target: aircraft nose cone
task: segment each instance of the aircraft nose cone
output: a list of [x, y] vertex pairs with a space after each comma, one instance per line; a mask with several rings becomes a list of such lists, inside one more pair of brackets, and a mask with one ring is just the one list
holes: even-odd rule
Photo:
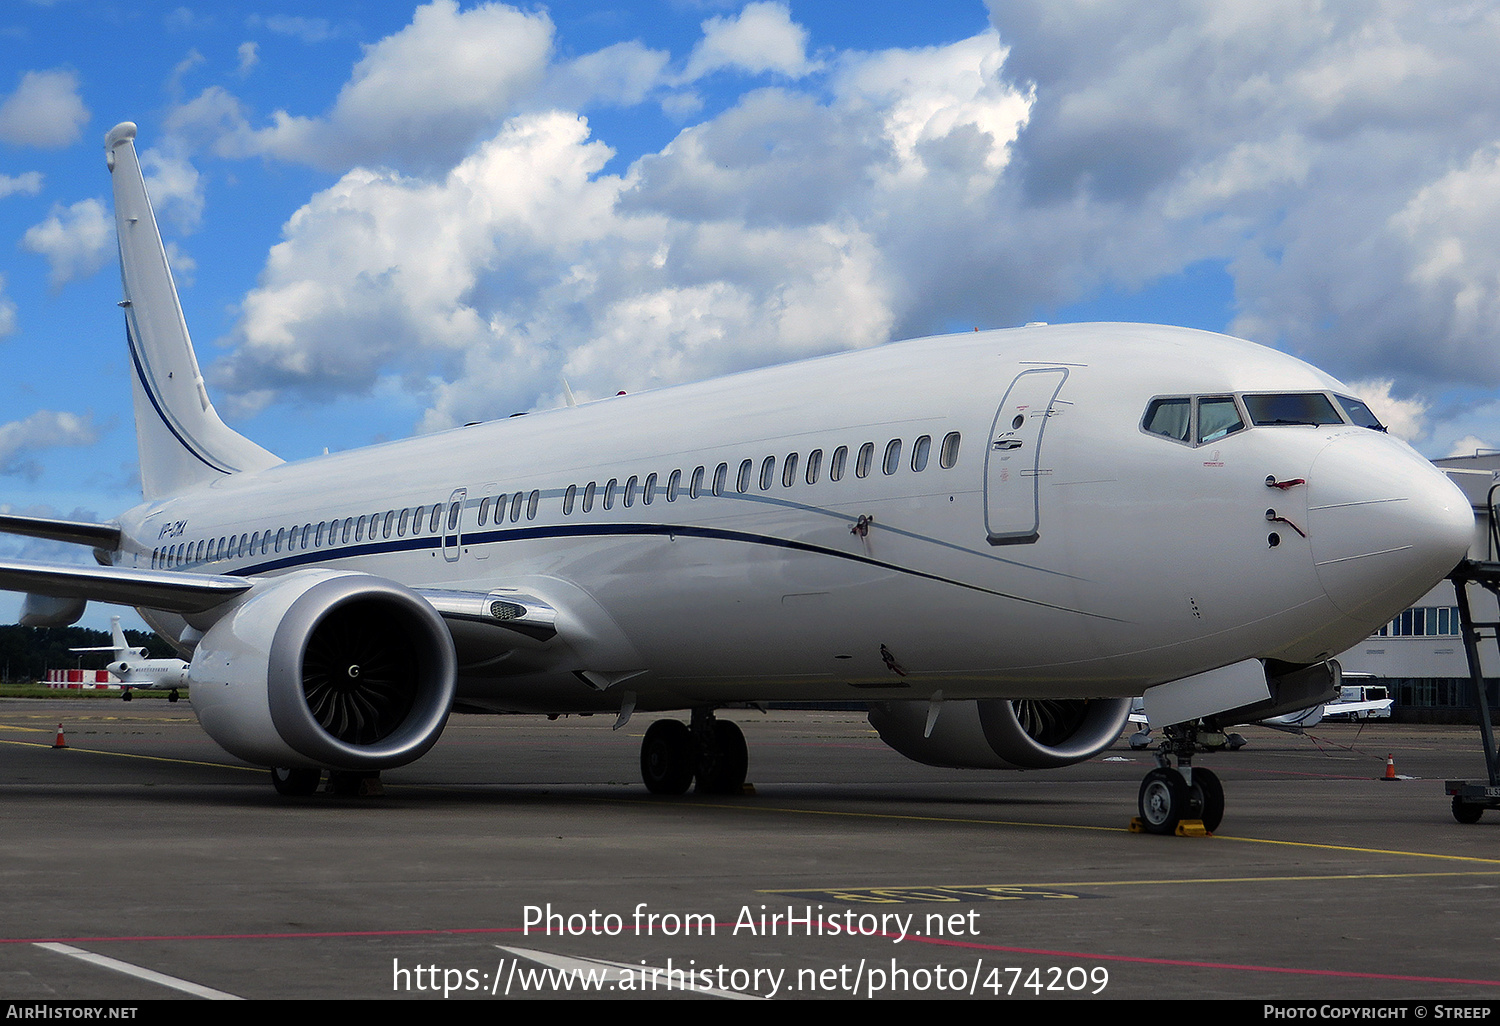
[[1309, 543], [1320, 582], [1333, 603], [1352, 618], [1369, 620], [1372, 628], [1409, 606], [1452, 570], [1466, 554], [1474, 534], [1474, 521], [1470, 504], [1461, 491], [1433, 465], [1403, 445], [1376, 431], [1345, 434], [1330, 441], [1314, 460], [1308, 475]]

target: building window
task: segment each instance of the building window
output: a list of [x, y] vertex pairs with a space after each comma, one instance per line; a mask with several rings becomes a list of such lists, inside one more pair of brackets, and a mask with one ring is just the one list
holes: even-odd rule
[[1382, 637], [1443, 636], [1454, 637], [1459, 635], [1461, 629], [1457, 606], [1438, 607], [1413, 607], [1404, 611], [1387, 624], [1378, 629], [1372, 636]]

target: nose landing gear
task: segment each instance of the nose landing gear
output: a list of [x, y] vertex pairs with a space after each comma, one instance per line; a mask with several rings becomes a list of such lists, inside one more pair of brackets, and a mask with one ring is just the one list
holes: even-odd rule
[[[1216, 774], [1206, 769], [1192, 767], [1191, 758], [1196, 750], [1212, 748], [1204, 743], [1224, 735], [1216, 733], [1201, 737], [1197, 724], [1179, 725], [1166, 728], [1166, 737], [1157, 752], [1159, 766], [1148, 773], [1142, 782], [1138, 798], [1139, 828], [1149, 833], [1174, 834], [1185, 821], [1200, 821], [1205, 831], [1212, 833], [1221, 824], [1225, 806], [1223, 787]], [[1172, 766], [1173, 755], [1178, 765]]]

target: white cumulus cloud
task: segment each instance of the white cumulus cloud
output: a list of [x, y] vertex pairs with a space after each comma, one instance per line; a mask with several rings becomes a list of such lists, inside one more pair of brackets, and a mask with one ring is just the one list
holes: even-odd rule
[[546, 71], [554, 27], [545, 13], [527, 13], [502, 4], [487, 3], [462, 11], [454, 0], [434, 0], [416, 10], [408, 27], [368, 47], [330, 110], [319, 118], [276, 111], [269, 127], [256, 129], [242, 123], [232, 144], [242, 151], [338, 169], [365, 162], [428, 169], [458, 160], [485, 131], [499, 124]]
[[110, 254], [110, 246], [113, 236], [113, 223], [100, 200], [89, 198], [65, 207], [55, 206], [49, 218], [26, 231], [21, 242], [22, 248], [46, 257], [51, 268], [50, 283], [54, 289], [72, 280], [89, 276], [100, 269]]
[[0, 173], [0, 199], [13, 194], [34, 195], [40, 192], [43, 181], [43, 174], [33, 171], [14, 176]]
[[34, 452], [47, 448], [91, 445], [98, 439], [98, 431], [89, 415], [80, 415], [68, 412], [41, 410], [21, 420], [0, 424], [0, 475], [34, 478], [41, 472], [33, 457]]
[[753, 74], [770, 72], [794, 78], [802, 77], [819, 67], [807, 55], [808, 32], [792, 20], [789, 8], [782, 3], [757, 0], [745, 5], [738, 15], [712, 17], [702, 24], [704, 36], [691, 53], [682, 77], [686, 81], [692, 81], [717, 70], [731, 69]]
[[3, 338], [15, 332], [17, 325], [17, 309], [15, 304], [5, 293], [6, 280], [4, 275], [0, 273], [0, 338]]
[[0, 141], [39, 148], [56, 148], [76, 142], [90, 115], [79, 94], [79, 79], [75, 72], [63, 68], [46, 71], [29, 71], [22, 74], [17, 88], [0, 102]]
[[[1165, 0], [1146, 7], [1081, 0], [1008, 0], [992, 4], [990, 28], [944, 45], [868, 52], [819, 50], [785, 4], [758, 2], [703, 22], [703, 38], [684, 56], [625, 41], [579, 56], [555, 57], [549, 19], [494, 3], [467, 8], [442, 0], [418, 8], [409, 26], [369, 47], [326, 113], [280, 112], [266, 128], [238, 98], [216, 86], [174, 110], [170, 127], [188, 145], [312, 162], [343, 175], [289, 218], [212, 374], [242, 411], [282, 400], [401, 391], [431, 428], [550, 403], [564, 375], [580, 393], [599, 395], [952, 327], [1014, 323], [1105, 291], [1130, 292], [1207, 262], [1233, 279], [1236, 333], [1294, 351], [1363, 386], [1396, 432], [1440, 442], [1488, 430], [1450, 415], [1445, 386], [1499, 382], [1500, 236], [1500, 17], [1482, 5], [1336, 0]], [[608, 136], [596, 137], [586, 117], [591, 105], [659, 104], [684, 126], [617, 172]]]

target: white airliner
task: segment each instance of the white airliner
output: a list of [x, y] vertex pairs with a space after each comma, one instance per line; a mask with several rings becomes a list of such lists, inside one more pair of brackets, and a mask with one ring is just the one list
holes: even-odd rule
[[864, 700], [884, 741], [914, 760], [950, 766], [1027, 769], [1085, 761], [1114, 742], [1137, 695], [1166, 737], [1139, 796], [1146, 829], [1170, 833], [1185, 816], [1218, 825], [1223, 789], [1191, 756], [1224, 743], [1213, 716], [1269, 715], [1336, 696], [1339, 673], [1331, 659], [1421, 596], [1464, 556], [1474, 525], [1464, 495], [1412, 449], [1391, 437], [1346, 386], [1297, 359], [1229, 337], [1179, 328], [1118, 324], [1039, 326], [922, 339], [286, 463], [225, 426], [208, 401], [126, 123], [108, 133], [144, 501], [106, 525], [6, 517], [0, 529], [91, 545], [101, 566], [0, 565], [0, 587], [27, 592], [28, 623], [72, 623], [88, 599], [132, 605], [190, 660], [190, 699], [203, 728], [230, 753], [268, 768], [282, 792], [314, 791], [326, 769], [333, 788], [421, 757], [439, 737], [451, 710], [545, 713], [691, 710], [691, 725], [665, 718], [648, 729], [640, 758], [651, 791], [739, 790], [746, 774], [745, 739], [715, 708], [782, 700]]
[[115, 655], [115, 659], [106, 666], [107, 670], [126, 686], [121, 697], [130, 702], [132, 689], [169, 690], [168, 702], [178, 702], [180, 688], [186, 687], [188, 662], [180, 659], [148, 657], [146, 648], [129, 646], [118, 616], [111, 616], [112, 646], [72, 648], [73, 652], [109, 651]]

